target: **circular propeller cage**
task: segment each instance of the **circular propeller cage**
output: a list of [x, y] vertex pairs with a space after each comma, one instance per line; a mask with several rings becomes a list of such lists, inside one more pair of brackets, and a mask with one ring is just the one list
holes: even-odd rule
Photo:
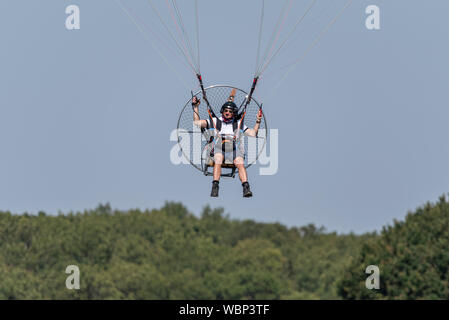
[[[207, 171], [211, 158], [210, 151], [214, 142], [210, 143], [210, 138], [214, 136], [213, 130], [207, 129], [202, 130], [193, 124], [193, 110], [191, 105], [193, 97], [185, 103], [178, 120], [177, 133], [178, 143], [183, 155], [190, 163], [194, 167], [207, 175]], [[235, 89], [235, 94], [234, 101], [239, 108], [239, 114], [243, 111], [244, 104], [247, 96], [247, 92], [235, 87], [224, 85], [216, 85], [205, 88], [207, 98], [213, 111], [218, 118], [221, 114], [220, 111], [221, 107], [228, 99], [233, 89]], [[246, 169], [256, 162], [265, 147], [267, 138], [267, 126], [265, 116], [262, 112], [262, 117], [259, 130], [257, 137], [247, 136], [243, 134], [240, 135], [241, 143], [244, 147], [245, 153], [244, 164]], [[253, 98], [252, 98], [246, 109], [246, 113], [244, 119], [244, 125], [251, 129], [253, 128], [256, 122], [256, 117], [262, 106]], [[198, 110], [200, 119], [205, 120], [210, 118], [208, 111], [207, 104], [204, 100], [202, 91], [193, 94], [202, 100]], [[233, 174], [228, 176], [233, 176], [238, 170], [234, 167]]]

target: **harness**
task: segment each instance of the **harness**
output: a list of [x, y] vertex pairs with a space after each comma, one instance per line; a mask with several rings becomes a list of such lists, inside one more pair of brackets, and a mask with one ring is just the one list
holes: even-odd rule
[[[209, 129], [214, 131], [213, 136], [212, 134], [208, 142], [212, 145], [211, 150], [211, 156], [213, 156], [215, 145], [219, 142], [221, 143], [222, 151], [224, 152], [228, 152], [230, 148], [225, 148], [232, 143], [232, 151], [235, 152], [236, 148], [240, 145], [241, 131], [240, 127], [242, 127], [243, 119], [239, 122], [240, 118], [239, 116], [235, 116], [232, 123], [233, 129], [232, 129], [234, 134], [232, 140], [228, 138], [226, 134], [220, 134], [221, 128], [222, 130], [223, 121], [209, 112], [209, 117], [213, 127]], [[216, 122], [213, 121], [213, 118], [215, 118]]]

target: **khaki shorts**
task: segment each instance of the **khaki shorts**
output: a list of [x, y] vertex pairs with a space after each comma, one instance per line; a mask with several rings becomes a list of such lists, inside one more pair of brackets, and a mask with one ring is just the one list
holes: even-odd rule
[[211, 157], [215, 154], [222, 154], [224, 157], [224, 161], [233, 163], [234, 160], [238, 157], [245, 158], [244, 152], [244, 148], [240, 145], [241, 146], [237, 146], [235, 150], [232, 150], [232, 147], [228, 146], [230, 147], [227, 150], [225, 146], [223, 149], [222, 145], [215, 145], [213, 150], [211, 153]]

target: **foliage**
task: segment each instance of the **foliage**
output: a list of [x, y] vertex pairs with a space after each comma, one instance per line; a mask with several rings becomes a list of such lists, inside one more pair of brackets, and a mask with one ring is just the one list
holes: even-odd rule
[[[299, 228], [289, 228], [277, 223], [259, 223], [249, 220], [242, 221], [229, 219], [222, 208], [213, 209], [207, 206], [198, 217], [189, 212], [182, 204], [168, 202], [160, 210], [112, 210], [109, 204], [99, 206], [94, 210], [55, 216], [41, 212], [37, 215], [14, 215], [8, 212], [0, 212], [0, 299], [324, 299], [338, 298], [335, 284], [339, 275], [352, 257], [356, 256], [362, 244], [373, 236], [337, 235], [311, 225]], [[77, 265], [80, 270], [80, 290], [68, 290], [64, 284], [68, 275], [65, 271], [68, 265]]]
[[[449, 249], [449, 204], [443, 195], [436, 204], [429, 203], [419, 208], [414, 212], [409, 212], [404, 222], [395, 221], [393, 226], [384, 227], [380, 237], [371, 239], [364, 244], [358, 256], [348, 268], [338, 284], [338, 292], [341, 297], [347, 299], [449, 299]], [[380, 289], [367, 290], [365, 284], [366, 277], [365, 270], [368, 265], [375, 265], [379, 267], [380, 275]]]

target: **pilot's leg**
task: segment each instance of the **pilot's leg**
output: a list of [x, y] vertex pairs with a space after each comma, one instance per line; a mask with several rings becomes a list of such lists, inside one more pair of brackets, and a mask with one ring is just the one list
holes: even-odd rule
[[247, 173], [246, 169], [244, 165], [244, 160], [242, 156], [237, 156], [234, 161], [235, 166], [238, 168], [239, 176], [240, 179], [242, 183], [243, 191], [243, 197], [252, 197], [252, 193], [248, 182]]
[[213, 178], [211, 194], [211, 197], [218, 197], [219, 189], [219, 182], [221, 174], [221, 166], [223, 162], [224, 157], [223, 154], [219, 153], [215, 153], [214, 158]]
[[224, 160], [224, 157], [222, 153], [215, 153], [214, 157], [214, 161], [213, 176], [214, 181], [218, 181], [220, 180], [221, 172], [221, 166]]
[[239, 177], [242, 183], [247, 182], [247, 173], [246, 169], [244, 165], [244, 159], [241, 157], [239, 156], [235, 158], [234, 163], [234, 164], [237, 168], [238, 169]]

